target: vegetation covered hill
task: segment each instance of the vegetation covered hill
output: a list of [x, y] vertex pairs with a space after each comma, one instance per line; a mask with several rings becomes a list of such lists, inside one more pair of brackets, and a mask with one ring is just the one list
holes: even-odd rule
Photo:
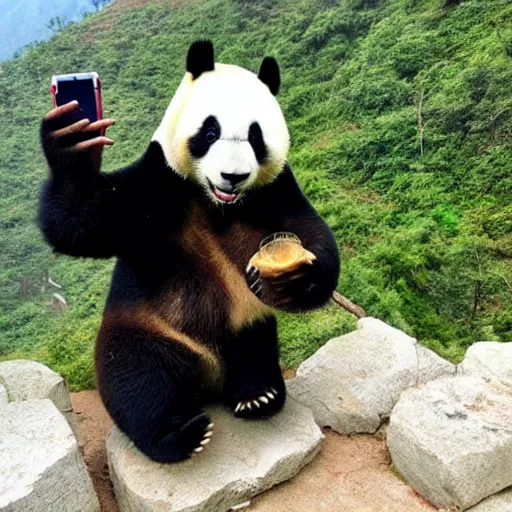
[[[403, 329], [443, 355], [456, 360], [474, 340], [512, 340], [512, 18], [512, 6], [508, 0], [299, 0], [196, 0], [192, 2], [121, 0], [104, 11], [64, 30], [53, 39], [0, 66], [0, 248], [0, 357], [28, 356], [41, 359], [65, 374], [75, 389], [93, 385], [91, 352], [109, 282], [112, 262], [73, 259], [52, 254], [41, 238], [34, 223], [38, 191], [46, 173], [38, 141], [38, 122], [50, 105], [48, 85], [52, 73], [95, 70], [103, 77], [105, 113], [118, 121], [109, 134], [117, 143], [105, 153], [104, 168], [113, 169], [138, 157], [148, 142], [182, 76], [186, 51], [192, 39], [209, 37], [215, 42], [218, 61], [234, 63], [256, 70], [264, 54], [275, 55], [281, 64], [283, 85], [280, 99], [293, 136], [291, 163], [306, 193], [334, 230], [344, 260], [339, 290], [374, 315]], [[280, 316], [284, 364], [294, 366], [330, 337], [353, 327], [353, 320], [333, 306], [308, 316]], [[46, 282], [48, 275], [60, 285], [70, 308], [62, 312], [54, 312], [50, 304], [54, 288]]]

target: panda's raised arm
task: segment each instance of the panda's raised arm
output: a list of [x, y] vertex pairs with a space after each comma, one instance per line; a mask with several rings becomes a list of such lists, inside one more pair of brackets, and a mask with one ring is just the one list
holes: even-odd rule
[[[106, 145], [110, 139], [100, 137], [84, 139], [84, 132], [77, 133], [80, 124], [87, 125], [82, 121], [62, 128], [55, 125], [55, 121], [63, 122], [61, 116], [45, 117], [42, 126], [42, 143], [49, 169], [49, 177], [42, 190], [39, 209], [39, 225], [45, 237], [57, 252], [78, 256], [103, 258], [119, 254], [129, 239], [133, 242], [143, 228], [147, 214], [145, 207], [145, 190], [151, 177], [142, 170], [151, 167], [151, 158], [155, 158], [150, 147], [141, 160], [130, 166], [112, 173], [103, 173], [98, 170], [102, 145]], [[101, 127], [93, 125], [93, 129], [104, 128], [113, 122], [106, 120]]]
[[52, 175], [45, 184], [42, 191], [39, 210], [39, 225], [46, 239], [58, 252], [75, 256], [105, 258], [115, 255], [127, 231], [128, 218], [124, 215], [127, 211], [127, 201], [124, 195], [117, 192], [123, 188], [122, 182], [129, 180], [129, 174], [122, 171], [109, 174], [97, 173], [87, 173], [82, 166], [73, 163], [69, 168], [71, 176], [64, 176], [63, 169], [59, 168]]

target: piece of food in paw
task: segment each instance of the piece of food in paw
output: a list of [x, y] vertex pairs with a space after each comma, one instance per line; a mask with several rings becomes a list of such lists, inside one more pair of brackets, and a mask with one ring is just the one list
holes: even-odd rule
[[268, 278], [275, 278], [285, 273], [291, 272], [299, 268], [305, 264], [311, 264], [317, 258], [314, 254], [304, 248], [299, 238], [292, 233], [280, 232], [272, 235], [266, 238], [261, 242], [259, 251], [250, 259], [249, 265], [255, 267], [259, 270], [261, 277]]

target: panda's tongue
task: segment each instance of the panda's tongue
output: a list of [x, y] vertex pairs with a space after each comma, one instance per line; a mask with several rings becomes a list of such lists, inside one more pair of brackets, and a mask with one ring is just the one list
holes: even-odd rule
[[224, 201], [229, 202], [233, 201], [236, 197], [236, 194], [231, 194], [223, 192], [216, 188], [213, 189], [215, 195], [221, 200]]

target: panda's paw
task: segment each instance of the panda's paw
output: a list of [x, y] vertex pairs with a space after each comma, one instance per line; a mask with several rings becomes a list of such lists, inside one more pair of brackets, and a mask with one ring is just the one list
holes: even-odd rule
[[242, 400], [236, 403], [234, 410], [235, 416], [247, 419], [258, 419], [267, 418], [275, 414], [282, 408], [285, 398], [283, 391], [279, 391], [274, 387], [269, 387], [260, 393], [256, 394], [253, 398]]
[[214, 424], [206, 414], [202, 413], [188, 421], [180, 428], [179, 435], [179, 442], [178, 444], [184, 452], [184, 456], [192, 457], [202, 452], [206, 446], [211, 440], [213, 433]]

